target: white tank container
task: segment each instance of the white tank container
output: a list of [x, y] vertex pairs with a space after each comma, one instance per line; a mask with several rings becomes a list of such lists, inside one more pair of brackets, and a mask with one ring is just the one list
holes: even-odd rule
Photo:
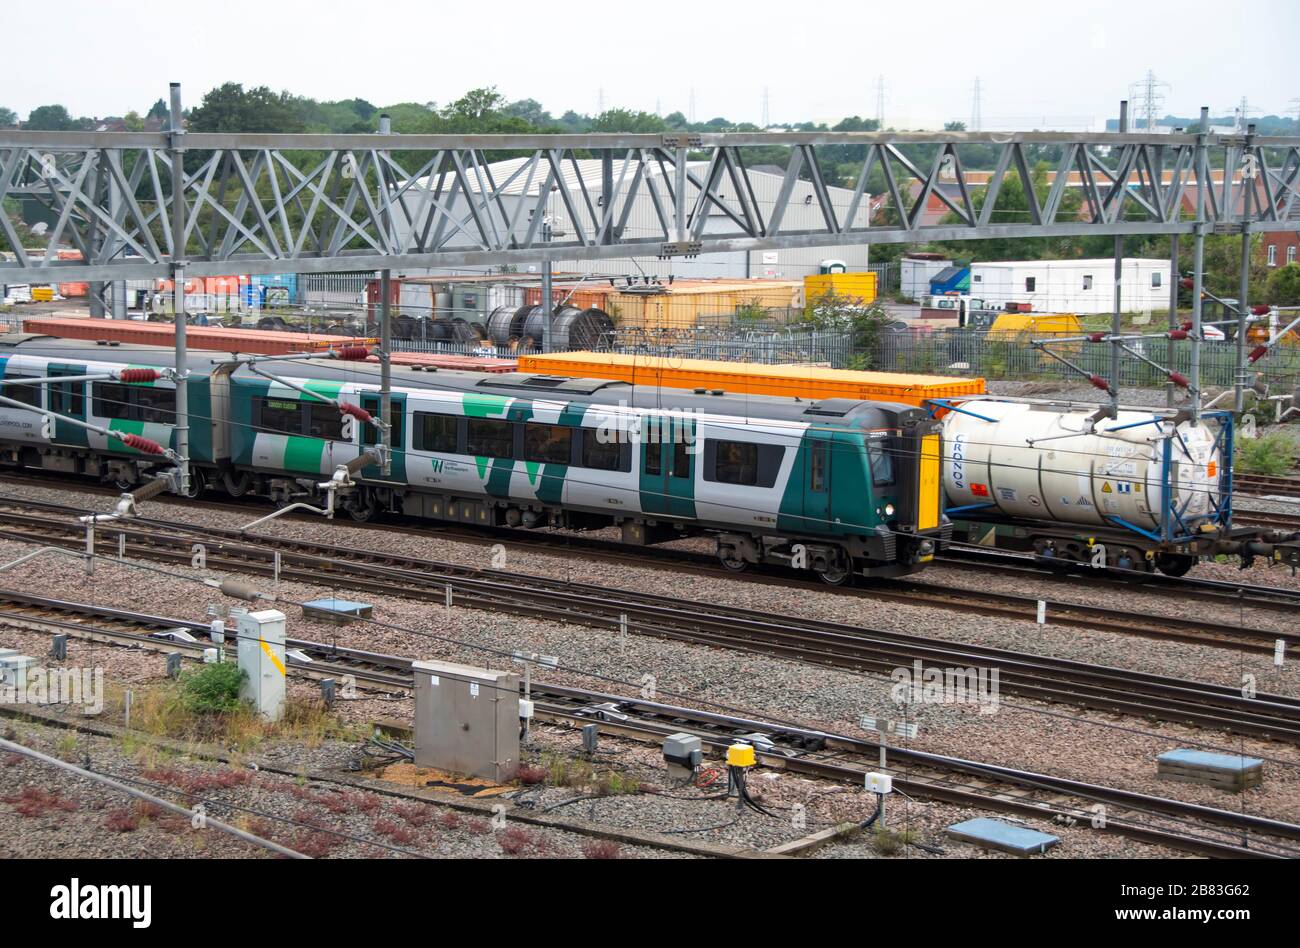
[[[1154, 418], [1149, 412], [1121, 411], [1118, 419], [1098, 421], [1094, 434], [1087, 434], [1089, 414], [1021, 403], [976, 400], [962, 406], [992, 422], [954, 411], [945, 416], [943, 481], [949, 508], [992, 503], [1006, 517], [1114, 526], [1113, 516], [1148, 531], [1159, 529], [1164, 473], [1162, 428], [1167, 434], [1169, 423], [1115, 429]], [[1204, 423], [1196, 427], [1184, 422], [1172, 442], [1173, 485], [1177, 507], [1185, 521], [1209, 514], [1218, 498], [1218, 482], [1221, 460], [1215, 444], [1215, 430]]]

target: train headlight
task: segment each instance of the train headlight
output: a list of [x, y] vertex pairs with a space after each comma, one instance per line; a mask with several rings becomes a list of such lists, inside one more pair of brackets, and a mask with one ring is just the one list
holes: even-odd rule
[[933, 553], [935, 546], [934, 541], [930, 539], [923, 539], [919, 545], [919, 550], [922, 554], [927, 555]]
[[891, 504], [886, 504], [884, 508], [885, 514], [892, 517], [895, 513], [895, 507]]

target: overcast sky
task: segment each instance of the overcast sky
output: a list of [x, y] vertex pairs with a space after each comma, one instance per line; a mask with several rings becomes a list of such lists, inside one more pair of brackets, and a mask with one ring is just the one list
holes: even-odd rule
[[769, 89], [771, 122], [876, 115], [876, 76], [886, 76], [885, 121], [897, 127], [936, 127], [946, 119], [970, 120], [975, 78], [981, 80], [983, 127], [1099, 127], [1148, 68], [1169, 85], [1162, 111], [1191, 116], [1202, 105], [1227, 115], [1244, 95], [1260, 114], [1289, 112], [1300, 95], [1300, 1], [1254, 0], [1239, 13], [1223, 2], [981, 0], [876, 3], [857, 0], [631, 3], [624, 0], [460, 3], [359, 0], [225, 0], [215, 3], [180, 0], [60, 0], [55, 4], [0, 0], [0, 28], [6, 63], [0, 103], [25, 117], [38, 104], [64, 103], [74, 115], [102, 116], [147, 110], [173, 80], [182, 82], [187, 107], [199, 104], [203, 93], [226, 80], [267, 86], [321, 99], [362, 97], [379, 106], [401, 101], [446, 103], [472, 87], [494, 85], [510, 99], [535, 98], [552, 112], [596, 112], [603, 91], [604, 106], [688, 113], [693, 87], [697, 120], [722, 115], [734, 121], [761, 121], [764, 88]]

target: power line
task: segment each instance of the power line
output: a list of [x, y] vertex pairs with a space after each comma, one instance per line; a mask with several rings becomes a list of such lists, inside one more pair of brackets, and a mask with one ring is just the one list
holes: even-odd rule
[[768, 87], [764, 87], [762, 94], [762, 110], [761, 108], [762, 122], [761, 124], [763, 129], [770, 127], [770, 93]]
[[876, 112], [875, 116], [877, 123], [878, 130], [883, 130], [885, 126], [884, 121], [885, 89], [886, 89], [885, 76], [881, 74], [877, 76], [876, 89]]
[[688, 121], [692, 123], [696, 122], [696, 92], [694, 86], [689, 89]]
[[978, 75], [974, 81], [972, 107], [969, 130], [973, 132], [981, 130], [982, 120], [982, 91], [981, 80]]

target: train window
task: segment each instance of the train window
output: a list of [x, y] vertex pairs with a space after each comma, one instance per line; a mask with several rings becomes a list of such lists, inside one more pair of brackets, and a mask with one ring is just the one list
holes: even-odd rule
[[65, 382], [50, 385], [49, 390], [50, 409], [55, 412], [75, 416], [82, 415], [84, 407], [84, 383]]
[[673, 443], [672, 469], [671, 473], [673, 477], [682, 478], [690, 477], [689, 445], [679, 439]]
[[572, 428], [566, 426], [535, 423], [526, 423], [524, 430], [524, 449], [526, 461], [560, 464], [570, 464], [572, 456]]
[[[22, 402], [35, 408], [41, 408], [41, 397], [40, 386], [19, 384], [8, 384], [0, 387], [0, 393], [11, 399]], [[9, 376], [8, 380], [24, 378], [30, 378], [34, 376]]]
[[720, 440], [716, 442], [713, 478], [718, 482], [746, 486], [755, 486], [758, 482], [758, 444], [751, 443]]
[[175, 420], [176, 408], [175, 390], [171, 389], [139, 387], [134, 389], [132, 416], [137, 420], [147, 422], [173, 424]]
[[[624, 463], [624, 445], [619, 442], [618, 433], [614, 431], [615, 439], [610, 441], [606, 432], [606, 440], [601, 440], [602, 431], [597, 429], [583, 429], [582, 462], [583, 467], [599, 470], [616, 471], [628, 470]], [[630, 456], [630, 449], [626, 454]]]
[[303, 432], [303, 406], [300, 401], [292, 399], [280, 399], [260, 398], [256, 400], [258, 415], [255, 419], [255, 425], [259, 430], [300, 436]]
[[415, 450], [435, 452], [457, 453], [457, 440], [458, 416], [421, 412], [416, 412], [413, 439], [413, 446]]
[[127, 385], [106, 383], [95, 383], [93, 387], [92, 409], [95, 416], [107, 419], [120, 419], [125, 420], [131, 418], [130, 393]]
[[820, 491], [826, 490], [825, 484], [827, 453], [826, 442], [819, 440], [813, 440], [810, 445], [809, 491]]
[[878, 487], [890, 485], [894, 483], [893, 461], [891, 456], [886, 450], [884, 440], [876, 440], [868, 443], [868, 454], [872, 475], [873, 485]]
[[343, 440], [343, 417], [337, 406], [321, 402], [307, 402], [307, 420], [309, 436], [326, 440]]
[[658, 476], [663, 473], [662, 462], [662, 444], [656, 440], [646, 444], [645, 451], [644, 474]]
[[467, 453], [473, 455], [508, 459], [514, 456], [513, 443], [514, 439], [513, 424], [505, 420], [476, 418], [467, 420]]
[[[391, 445], [394, 450], [403, 450], [405, 446], [404, 437], [404, 412], [402, 404], [394, 401], [391, 406]], [[362, 427], [362, 445], [375, 445], [382, 442], [378, 427], [369, 423], [364, 423]], [[367, 410], [378, 416], [380, 412], [379, 407], [373, 407], [366, 405]], [[453, 446], [450, 450], [454, 450], [454, 426], [453, 429]]]

